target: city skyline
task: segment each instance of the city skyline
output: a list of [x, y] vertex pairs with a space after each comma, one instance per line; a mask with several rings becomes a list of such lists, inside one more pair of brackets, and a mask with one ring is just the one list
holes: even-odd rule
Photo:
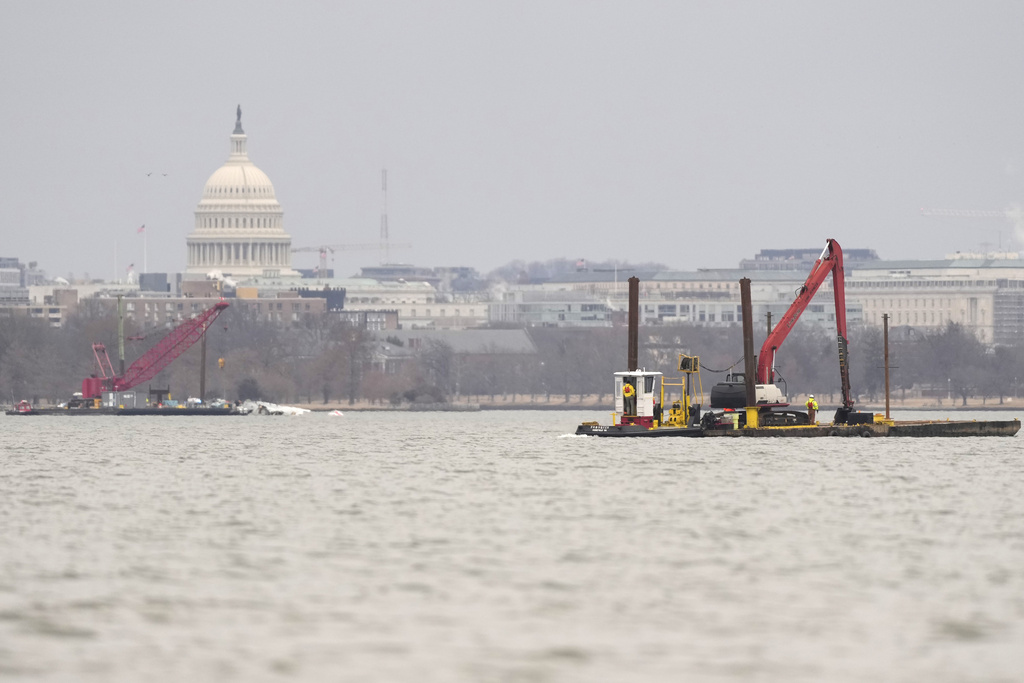
[[[85, 273], [106, 277], [146, 260], [153, 273], [185, 270], [185, 243], [205, 181], [222, 163], [237, 104], [243, 105], [252, 161], [272, 179], [295, 247], [376, 242], [384, 209], [379, 172], [387, 167], [390, 240], [411, 245], [391, 258], [426, 266], [471, 265], [483, 273], [513, 260], [583, 259], [663, 262], [671, 268], [729, 267], [762, 248], [803, 248], [829, 238], [878, 249], [881, 258], [940, 258], [949, 252], [1022, 248], [1011, 219], [922, 215], [921, 208], [1004, 212], [1024, 201], [1024, 143], [1018, 130], [1024, 102], [1013, 86], [1024, 48], [1015, 36], [1024, 8], [1010, 3], [964, 8], [923, 3], [802, 3], [702, 6], [655, 2], [626, 6], [565, 1], [535, 8], [453, 2], [432, 6], [401, 2], [384, 5], [288, 8], [236, 2], [147, 7], [108, 1], [51, 13], [46, 5], [15, 5], [1, 30], [4, 90], [0, 212], [8, 255], [40, 263], [50, 274]], [[348, 275], [378, 259], [370, 252], [334, 254], [334, 271]], [[295, 267], [315, 267], [316, 253], [296, 254]]]

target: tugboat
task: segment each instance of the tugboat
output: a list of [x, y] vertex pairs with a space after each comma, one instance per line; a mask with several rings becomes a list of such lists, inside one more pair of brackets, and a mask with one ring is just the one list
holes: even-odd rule
[[[680, 382], [670, 382], [660, 372], [637, 369], [638, 343], [638, 317], [639, 279], [633, 276], [629, 281], [629, 327], [628, 370], [614, 373], [615, 410], [611, 425], [602, 425], [596, 422], [586, 422], [578, 426], [575, 434], [604, 437], [698, 437], [703, 436], [699, 418], [703, 392], [700, 382], [698, 357], [680, 354], [678, 368], [681, 374]], [[679, 396], [672, 398], [672, 387], [679, 387]], [[693, 400], [698, 390], [701, 397], [700, 401]], [[666, 401], [671, 399], [671, 406], [665, 411]], [[670, 393], [666, 400], [666, 388]]]
[[21, 400], [16, 405], [13, 411], [6, 411], [10, 414], [29, 415], [38, 414], [34, 409], [30, 402], [26, 400]]
[[[610, 437], [660, 437], [673, 436], [696, 437], [703, 436], [703, 431], [699, 425], [700, 403], [693, 401], [693, 376], [699, 389], [699, 359], [695, 356], [680, 355], [681, 380], [677, 383], [671, 382], [660, 373], [643, 369], [614, 373], [615, 398], [615, 411], [612, 425], [602, 425], [596, 422], [585, 422], [577, 427], [576, 435]], [[681, 390], [679, 397], [671, 399], [671, 406], [666, 408], [666, 390], [677, 385]], [[635, 395], [635, 408], [631, 409], [634, 402], [629, 400], [629, 407], [623, 389], [629, 385]]]

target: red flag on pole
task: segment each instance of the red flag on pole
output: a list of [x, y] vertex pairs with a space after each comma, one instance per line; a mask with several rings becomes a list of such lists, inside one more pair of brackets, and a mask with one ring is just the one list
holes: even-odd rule
[[137, 233], [143, 233], [145, 229], [145, 225], [143, 224], [142, 226], [138, 228]]

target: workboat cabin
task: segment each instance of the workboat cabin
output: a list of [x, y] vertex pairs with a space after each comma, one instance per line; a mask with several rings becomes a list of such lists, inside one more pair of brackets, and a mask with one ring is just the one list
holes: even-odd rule
[[[656, 408], [660, 414], [658, 399], [660, 390], [659, 381], [663, 373], [642, 370], [614, 372], [615, 412], [623, 417], [618, 424], [636, 424], [651, 428], [656, 418], [660, 420], [660, 415], [656, 415]], [[627, 384], [630, 388], [626, 389]]]

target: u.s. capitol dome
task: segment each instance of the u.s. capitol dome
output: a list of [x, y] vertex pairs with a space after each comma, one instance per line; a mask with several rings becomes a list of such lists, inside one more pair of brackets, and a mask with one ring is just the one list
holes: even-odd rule
[[295, 276], [299, 274], [291, 268], [291, 236], [283, 230], [283, 212], [269, 177], [249, 160], [246, 149], [247, 136], [241, 126], [241, 110], [239, 106], [235, 127], [230, 139], [230, 154], [226, 163], [211, 175], [204, 186], [201, 199], [196, 209], [194, 230], [187, 238], [188, 263], [186, 273], [205, 274], [215, 271], [234, 278]]

